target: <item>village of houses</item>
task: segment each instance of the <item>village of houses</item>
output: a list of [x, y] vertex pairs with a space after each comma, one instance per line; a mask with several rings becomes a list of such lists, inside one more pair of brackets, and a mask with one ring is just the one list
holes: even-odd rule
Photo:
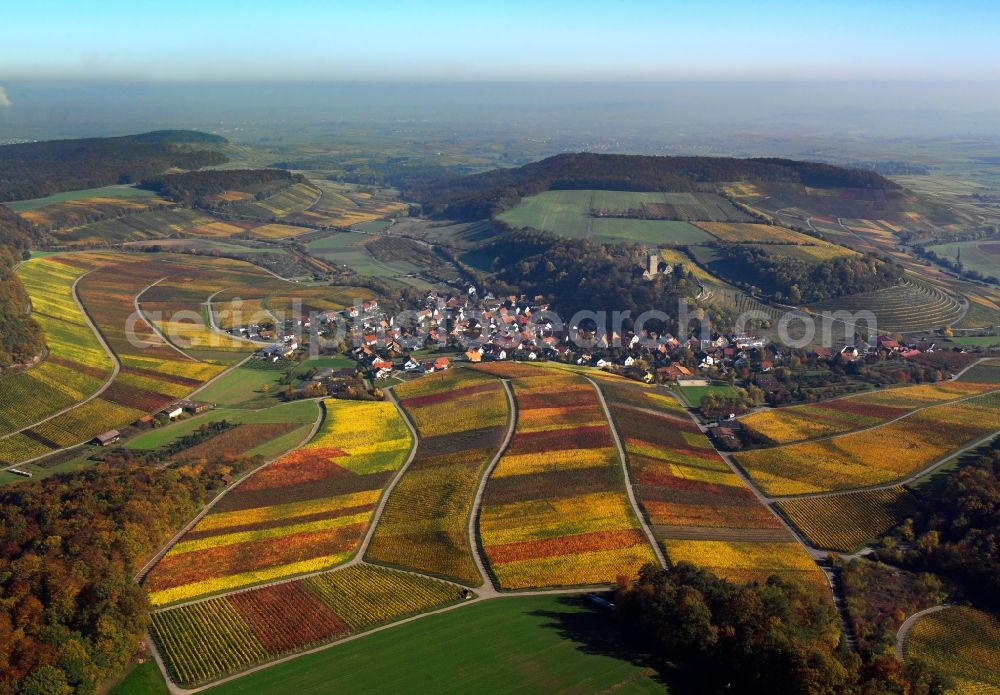
[[[940, 349], [932, 340], [903, 341], [882, 335], [871, 343], [862, 340], [838, 349], [820, 347], [793, 351], [751, 334], [715, 334], [708, 338], [679, 338], [669, 335], [597, 332], [574, 325], [563, 331], [550, 320], [549, 307], [541, 297], [479, 295], [474, 287], [450, 296], [431, 290], [417, 308], [392, 317], [374, 300], [336, 312], [332, 311], [285, 321], [281, 339], [260, 349], [255, 358], [275, 362], [302, 353], [306, 339], [319, 348], [313, 355], [336, 348], [349, 354], [359, 363], [355, 372], [378, 384], [449, 368], [453, 360], [472, 363], [509, 360], [530, 361], [557, 361], [608, 370], [639, 381], [684, 386], [705, 385], [719, 379], [752, 383], [764, 391], [769, 403], [785, 404], [788, 387], [773, 375], [775, 368], [792, 361], [813, 366], [839, 361], [913, 359]], [[313, 380], [331, 382], [355, 377], [351, 370], [322, 369], [313, 376]]]
[[[561, 331], [547, 319], [549, 307], [541, 297], [479, 295], [473, 287], [451, 296], [430, 291], [417, 309], [391, 317], [375, 299], [343, 310], [298, 317], [266, 329], [255, 323], [233, 328], [233, 334], [262, 344], [252, 358], [272, 363], [296, 364], [307, 355], [333, 351], [347, 352], [357, 363], [357, 368], [317, 369], [307, 382], [292, 390], [292, 397], [370, 394], [376, 387], [450, 368], [453, 360], [471, 363], [508, 360], [531, 361], [556, 361], [607, 370], [647, 383], [668, 384], [680, 388], [725, 382], [757, 386], [769, 406], [789, 403], [789, 385], [775, 376], [775, 369], [791, 362], [810, 367], [866, 361], [915, 360], [946, 349], [930, 339], [906, 341], [883, 335], [871, 343], [861, 340], [836, 350], [824, 347], [792, 351], [753, 335], [733, 334], [681, 339], [668, 335], [597, 333], [575, 326]], [[183, 398], [135, 424], [146, 426], [204, 412], [213, 405]], [[740, 423], [730, 416], [723, 422], [710, 422], [709, 433], [722, 449], [738, 446]], [[119, 442], [122, 434], [116, 429], [97, 435], [92, 443], [106, 448]], [[13, 468], [12, 472], [30, 477], [30, 473]]]

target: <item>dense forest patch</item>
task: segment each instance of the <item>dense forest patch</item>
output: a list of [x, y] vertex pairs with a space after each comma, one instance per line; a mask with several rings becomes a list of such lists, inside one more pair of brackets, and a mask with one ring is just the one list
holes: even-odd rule
[[63, 191], [134, 182], [160, 173], [174, 167], [192, 169], [224, 163], [227, 159], [222, 153], [209, 149], [227, 144], [226, 138], [193, 131], [157, 131], [144, 134], [119, 137], [48, 141], [0, 146], [0, 202], [42, 197]]

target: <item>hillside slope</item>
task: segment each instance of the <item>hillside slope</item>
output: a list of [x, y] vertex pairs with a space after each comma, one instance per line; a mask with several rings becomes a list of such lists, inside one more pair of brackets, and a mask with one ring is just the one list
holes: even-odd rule
[[118, 137], [47, 141], [0, 146], [0, 201], [11, 201], [42, 197], [64, 191], [91, 188], [120, 183], [131, 183], [163, 172], [173, 167], [192, 169], [224, 163], [228, 159], [216, 149], [228, 143], [224, 137], [194, 131], [157, 131], [143, 134]]

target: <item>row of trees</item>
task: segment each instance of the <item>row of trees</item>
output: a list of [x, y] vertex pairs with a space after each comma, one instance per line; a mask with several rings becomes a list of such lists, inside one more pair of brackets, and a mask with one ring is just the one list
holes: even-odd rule
[[33, 234], [30, 229], [16, 214], [0, 204], [0, 371], [12, 365], [30, 361], [41, 352], [44, 346], [44, 338], [41, 328], [29, 315], [30, 304], [29, 299], [14, 270], [18, 262], [28, 256]]
[[834, 606], [814, 591], [773, 576], [763, 584], [733, 584], [683, 562], [665, 571], [651, 566], [643, 567], [637, 580], [617, 592], [615, 613], [624, 627], [653, 658], [659, 669], [699, 693], [823, 694], [862, 693], [866, 695], [932, 693], [943, 692], [941, 680], [917, 667], [908, 671], [891, 656], [863, 663], [857, 655], [842, 644], [840, 624]]
[[699, 410], [704, 417], [710, 419], [726, 418], [730, 415], [740, 415], [745, 413], [749, 410], [762, 404], [766, 398], [762, 389], [752, 384], [744, 388], [739, 388], [733, 395], [716, 392], [712, 392], [703, 396], [699, 404]]
[[903, 276], [902, 268], [896, 264], [882, 261], [870, 254], [843, 256], [819, 262], [771, 253], [765, 248], [742, 244], [720, 244], [723, 267], [730, 270], [726, 274], [727, 278], [746, 289], [761, 289], [780, 301], [788, 301], [793, 304], [809, 303], [877, 290], [899, 283]]

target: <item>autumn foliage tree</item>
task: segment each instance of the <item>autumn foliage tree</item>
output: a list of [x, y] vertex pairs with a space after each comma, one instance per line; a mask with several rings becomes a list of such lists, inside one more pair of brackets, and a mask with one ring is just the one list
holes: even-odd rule
[[143, 590], [131, 580], [140, 565], [223, 484], [222, 476], [233, 470], [245, 470], [257, 461], [201, 461], [181, 467], [152, 468], [128, 460], [124, 453], [77, 473], [55, 476], [33, 483], [0, 487], [0, 695], [33, 695], [37, 693], [94, 693], [102, 682], [120, 673], [140, 647], [147, 620], [147, 602]]

